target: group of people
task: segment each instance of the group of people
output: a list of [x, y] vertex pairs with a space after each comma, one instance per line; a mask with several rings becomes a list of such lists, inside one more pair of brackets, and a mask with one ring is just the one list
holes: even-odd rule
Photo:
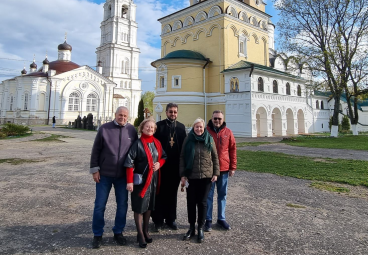
[[222, 112], [218, 110], [214, 112], [206, 127], [204, 120], [198, 117], [194, 122], [191, 131], [187, 134], [184, 125], [177, 121], [178, 111], [178, 105], [170, 102], [166, 107], [166, 119], [156, 123], [152, 118], [145, 119], [138, 127], [138, 131], [141, 135], [139, 139], [135, 128], [127, 122], [129, 115], [129, 110], [125, 107], [119, 107], [116, 111], [114, 120], [101, 126], [96, 136], [91, 155], [90, 171], [96, 184], [96, 195], [92, 226], [94, 236], [92, 244], [92, 248], [99, 248], [102, 244], [102, 237], [104, 230], [104, 214], [110, 190], [114, 184], [117, 208], [114, 228], [114, 240], [120, 245], [125, 245], [127, 241], [123, 234], [126, 223], [126, 218], [128, 206], [128, 192], [131, 192], [131, 207], [134, 213], [134, 218], [137, 231], [137, 240], [139, 247], [144, 248], [153, 241], [149, 233], [149, 221], [152, 216], [155, 232], [160, 232], [165, 223], [169, 228], [175, 230], [179, 229], [176, 222], [177, 200], [177, 194], [180, 183], [182, 188], [186, 187], [188, 220], [190, 227], [182, 240], [188, 240], [195, 235], [195, 222], [198, 226], [197, 241], [202, 243], [204, 239], [204, 232], [212, 231], [212, 218], [214, 190], [216, 185], [218, 198], [218, 217], [217, 224], [222, 228], [228, 230], [231, 228], [225, 219], [226, 196], [229, 176], [233, 176], [236, 168], [236, 144], [233, 134], [226, 126]]

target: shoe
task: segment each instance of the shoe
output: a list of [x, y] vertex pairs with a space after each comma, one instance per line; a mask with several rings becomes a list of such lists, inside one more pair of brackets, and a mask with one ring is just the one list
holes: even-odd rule
[[202, 243], [204, 240], [204, 235], [203, 228], [198, 227], [198, 232], [197, 241], [198, 243]]
[[162, 229], [163, 224], [154, 224], [154, 232], [160, 232]]
[[170, 223], [166, 222], [167, 227], [168, 226], [173, 230], [178, 230], [178, 227], [175, 221], [171, 222]]
[[206, 220], [204, 227], [204, 231], [207, 232], [211, 232], [212, 230], [212, 220]]
[[101, 247], [102, 243], [102, 236], [94, 236], [92, 244], [92, 248], [95, 249], [97, 249]]
[[228, 223], [224, 220], [217, 220], [217, 224], [221, 227], [226, 230], [230, 230], [231, 229]]
[[139, 243], [139, 247], [142, 248], [146, 248], [147, 247], [147, 243], [144, 242], [142, 237], [141, 239], [138, 233], [137, 235], [137, 242]]
[[152, 238], [148, 238], [146, 234], [144, 234], [144, 236], [146, 243], [152, 243], [153, 241], [153, 239]]
[[125, 245], [127, 244], [127, 240], [126, 239], [123, 235], [122, 233], [118, 234], [114, 234], [114, 239], [117, 243], [119, 245]]
[[195, 234], [195, 226], [191, 226], [185, 235], [184, 234], [183, 240], [190, 240], [192, 236], [193, 237]]

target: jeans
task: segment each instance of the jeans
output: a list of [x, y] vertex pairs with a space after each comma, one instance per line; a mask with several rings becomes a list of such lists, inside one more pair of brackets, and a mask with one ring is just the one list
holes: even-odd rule
[[225, 220], [226, 194], [227, 196], [228, 180], [229, 172], [220, 175], [215, 183], [212, 183], [212, 185], [207, 198], [207, 213], [206, 220], [212, 220], [213, 206], [213, 199], [215, 187], [216, 184], [217, 188], [217, 192], [218, 210], [218, 220]]
[[126, 224], [126, 218], [128, 206], [128, 192], [126, 189], [127, 181], [126, 183], [126, 178], [117, 178], [104, 176], [100, 176], [100, 182], [96, 184], [96, 196], [94, 210], [93, 214], [92, 229], [95, 236], [102, 236], [105, 223], [104, 218], [104, 214], [106, 207], [106, 205], [112, 185], [114, 185], [117, 207], [115, 219], [115, 225], [112, 229], [115, 235], [123, 232]]
[[52, 126], [52, 128], [55, 128], [55, 124], [57, 123], [53, 123]]

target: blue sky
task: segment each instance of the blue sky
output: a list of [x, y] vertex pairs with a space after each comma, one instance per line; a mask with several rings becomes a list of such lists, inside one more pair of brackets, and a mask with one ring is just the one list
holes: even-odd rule
[[[0, 81], [20, 75], [20, 71], [25, 67], [27, 72], [35, 54], [36, 65], [41, 66], [47, 52], [49, 61], [57, 60], [57, 46], [64, 41], [65, 32], [67, 32], [67, 42], [73, 46], [72, 61], [80, 65], [88, 65], [94, 68], [96, 61], [96, 56], [95, 52], [100, 42], [100, 25], [103, 14], [103, 5], [107, 0], [13, 0], [9, 1], [2, 1], [0, 11]], [[189, 0], [134, 0], [137, 7], [138, 36], [137, 41], [140, 52], [139, 77], [142, 81], [142, 91], [153, 91], [155, 86], [155, 69], [149, 64], [160, 57], [160, 24], [157, 19], [176, 11], [189, 6]], [[277, 17], [272, 1], [267, 0], [266, 12], [272, 16], [272, 22], [276, 25]]]

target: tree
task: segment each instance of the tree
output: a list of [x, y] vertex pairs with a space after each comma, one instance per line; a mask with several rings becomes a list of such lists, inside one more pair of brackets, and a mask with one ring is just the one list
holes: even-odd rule
[[346, 131], [350, 130], [350, 126], [349, 117], [346, 115], [344, 115], [344, 116], [341, 123], [341, 127], [342, 131]]
[[351, 98], [356, 106], [357, 97], [361, 92], [362, 82], [367, 79], [368, 74], [367, 69], [368, 12], [367, 8], [368, 4], [368, 0], [274, 0], [276, 9], [280, 11], [281, 18], [278, 24], [281, 37], [281, 43], [283, 50], [289, 51], [301, 58], [306, 59], [314, 75], [322, 78], [324, 83], [328, 85], [334, 99], [334, 109], [331, 136], [337, 136], [340, 98], [343, 93], [346, 93], [349, 110], [349, 116], [352, 123], [357, 123], [358, 119], [358, 114], [357, 107], [354, 106], [354, 112], [349, 106]]
[[141, 99], [138, 106], [138, 112], [137, 116], [139, 116], [135, 119], [134, 124], [135, 127], [138, 127], [140, 123], [144, 120], [144, 106], [143, 99]]
[[147, 91], [142, 95], [142, 99], [144, 103], [144, 107], [149, 109], [152, 114], [153, 112], [153, 100], [155, 96], [155, 93], [151, 91]]

